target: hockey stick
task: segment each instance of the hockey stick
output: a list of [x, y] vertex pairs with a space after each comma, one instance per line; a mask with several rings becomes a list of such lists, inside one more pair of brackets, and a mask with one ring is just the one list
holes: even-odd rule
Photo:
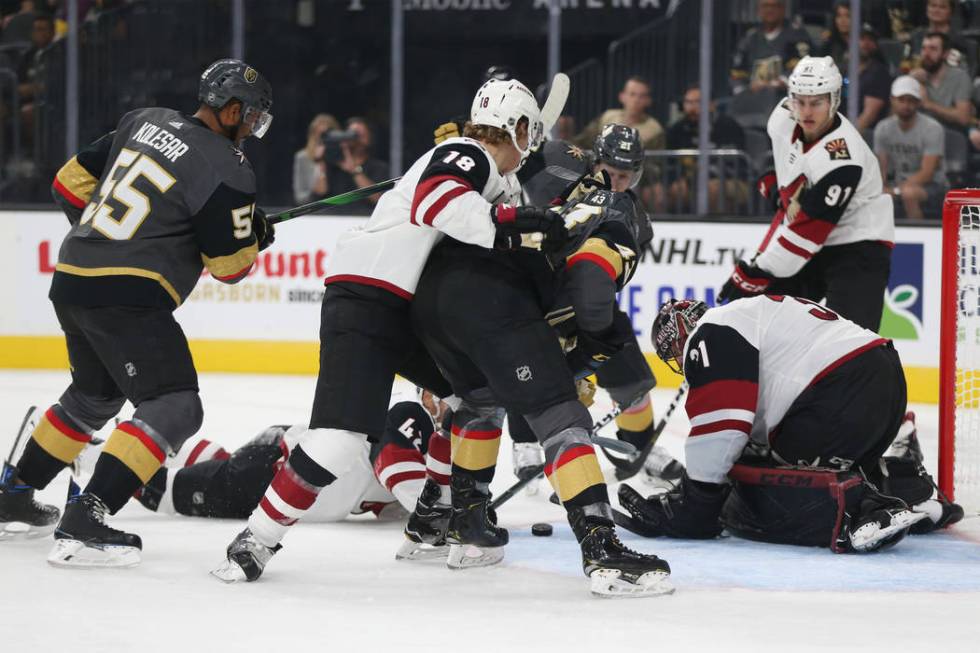
[[670, 418], [686, 392], [687, 388], [686, 382], [682, 382], [677, 393], [660, 420], [646, 445], [636, 454], [625, 460], [612, 457], [603, 449], [605, 456], [614, 465], [616, 479], [620, 481], [627, 480], [639, 472], [666, 426]]
[[548, 96], [540, 112], [540, 117], [545, 135], [550, 133], [561, 114], [564, 108], [570, 89], [570, 81], [567, 75], [563, 73], [557, 73], [554, 77], [552, 81]]
[[[601, 448], [607, 447], [615, 451], [630, 454], [636, 453], [636, 449], [631, 444], [608, 438], [596, 436], [599, 430], [612, 421], [621, 413], [622, 409], [617, 406], [611, 411], [595, 422], [590, 434], [590, 440]], [[524, 478], [519, 480], [504, 491], [490, 504], [490, 508], [495, 509], [513, 497], [531, 482], [543, 475], [546, 466], [542, 464], [530, 468]]]
[[[30, 406], [23, 419], [16, 435], [8, 457], [3, 461], [2, 470], [0, 473], [0, 483], [5, 483], [13, 480], [14, 460], [20, 443], [34, 414], [37, 410], [37, 406]], [[11, 474], [11, 478], [7, 477]]]
[[402, 177], [397, 177], [392, 179], [354, 190], [301, 205], [267, 217], [269, 224], [278, 224], [297, 217], [314, 213], [326, 207], [347, 205], [366, 198], [373, 194], [386, 191], [393, 187]]

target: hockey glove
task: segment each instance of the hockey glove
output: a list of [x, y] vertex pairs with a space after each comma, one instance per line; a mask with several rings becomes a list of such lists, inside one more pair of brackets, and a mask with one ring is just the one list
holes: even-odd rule
[[254, 210], [252, 218], [252, 226], [258, 245], [259, 252], [269, 247], [275, 241], [275, 230], [274, 225], [267, 220], [265, 211], [257, 206]]
[[623, 349], [623, 345], [618, 338], [609, 338], [581, 330], [576, 333], [576, 346], [566, 355], [566, 360], [575, 378], [583, 378], [594, 373], [607, 361]]
[[611, 188], [610, 180], [607, 172], [603, 170], [596, 172], [588, 172], [579, 177], [576, 181], [569, 184], [557, 198], [552, 203], [556, 205], [563, 205], [583, 198], [593, 191], [598, 189], [607, 190]]
[[448, 139], [462, 136], [466, 120], [463, 118], [459, 117], [442, 124], [437, 127], [433, 132], [434, 142], [437, 145]]
[[730, 278], [723, 286], [718, 296], [718, 301], [726, 303], [740, 298], [754, 296], [765, 293], [775, 277], [762, 269], [744, 260], [740, 260]]
[[701, 539], [711, 539], [719, 536], [723, 529], [719, 516], [729, 491], [729, 486], [693, 481], [684, 473], [679, 490], [665, 494], [655, 495], [646, 500], [635, 490], [625, 483], [620, 486], [618, 494], [620, 503], [642, 527], [643, 533], [650, 537], [664, 536], [676, 538]]
[[[556, 251], [562, 247], [568, 235], [562, 217], [556, 212], [543, 208], [528, 206], [517, 207], [505, 204], [491, 206], [491, 217], [496, 227], [495, 248], [514, 251], [523, 246], [546, 251]], [[523, 235], [541, 234], [540, 240], [528, 239]]]
[[757, 179], [756, 186], [759, 193], [767, 202], [773, 211], [779, 210], [780, 198], [776, 174], [774, 170], [769, 170]]

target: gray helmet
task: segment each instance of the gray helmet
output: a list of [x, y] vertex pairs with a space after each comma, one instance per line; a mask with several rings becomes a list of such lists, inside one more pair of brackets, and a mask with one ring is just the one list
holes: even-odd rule
[[239, 100], [242, 104], [242, 122], [252, 123], [252, 134], [259, 138], [265, 134], [271, 124], [272, 116], [269, 112], [272, 102], [272, 93], [271, 84], [259, 72], [242, 61], [234, 59], [221, 59], [211, 64], [201, 75], [198, 96], [199, 101], [215, 110], [219, 110], [232, 100]]
[[594, 141], [593, 152], [595, 163], [604, 163], [617, 169], [633, 171], [635, 176], [631, 183], [631, 187], [635, 186], [641, 177], [644, 158], [643, 146], [637, 130], [628, 126], [616, 124], [606, 124]]

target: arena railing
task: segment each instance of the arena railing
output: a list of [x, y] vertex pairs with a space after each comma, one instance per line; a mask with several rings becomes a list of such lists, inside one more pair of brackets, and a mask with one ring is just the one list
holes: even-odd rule
[[[648, 209], [656, 215], [662, 214], [691, 216], [694, 211], [695, 200], [697, 160], [700, 154], [699, 149], [678, 149], [674, 150], [646, 150], [645, 174], [653, 178], [641, 180], [641, 195]], [[709, 188], [715, 187], [709, 215], [721, 215], [747, 217], [766, 217], [760, 196], [755, 192], [754, 183], [758, 175], [755, 163], [747, 152], [733, 148], [708, 149], [709, 163]]]

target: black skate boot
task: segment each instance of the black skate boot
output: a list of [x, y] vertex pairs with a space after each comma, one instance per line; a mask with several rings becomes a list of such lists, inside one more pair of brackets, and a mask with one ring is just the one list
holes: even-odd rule
[[504, 555], [504, 547], [509, 541], [508, 530], [497, 527], [495, 521], [496, 515], [489, 509], [490, 495], [486, 489], [480, 489], [472, 478], [454, 474], [452, 478], [452, 513], [449, 520], [445, 541], [451, 545], [447, 564], [450, 568], [459, 569], [492, 565], [500, 562]]
[[928, 518], [926, 513], [913, 512], [905, 502], [900, 499], [882, 494], [869, 482], [866, 486], [871, 492], [861, 501], [860, 508], [856, 516], [849, 516], [849, 523], [842, 533], [846, 538], [846, 548], [855, 553], [866, 553], [883, 550], [895, 545], [909, 533], [910, 527], [920, 521]]
[[262, 574], [266, 565], [273, 555], [283, 548], [281, 544], [270, 548], [258, 542], [250, 530], [248, 527], [238, 534], [226, 550], [226, 560], [216, 569], [210, 573], [227, 584], [244, 580], [250, 582], [257, 580]]
[[34, 488], [24, 485], [17, 485], [14, 481], [16, 474], [16, 468], [5, 462], [0, 483], [0, 541], [43, 537], [53, 532], [60, 516], [59, 510], [54, 506], [40, 503], [34, 500]]
[[409, 517], [404, 533], [406, 540], [396, 553], [396, 560], [421, 560], [447, 557], [449, 549], [445, 539], [452, 507], [448, 505], [438, 503], [441, 493], [439, 485], [430, 479], [427, 479], [417, 502], [416, 508]]
[[92, 494], [81, 494], [70, 498], [63, 516], [54, 533], [55, 545], [48, 557], [48, 561], [52, 566], [88, 568], [115, 567], [130, 567], [138, 565], [141, 560], [141, 537], [112, 528], [105, 524], [106, 507], [98, 497]]
[[670, 569], [669, 564], [655, 555], [635, 552], [621, 543], [615, 531], [613, 522], [604, 516], [586, 515], [582, 508], [570, 508], [568, 512], [569, 522], [581, 546], [584, 572], [591, 580], [591, 590], [594, 595], [602, 597], [632, 597], [649, 596], [673, 593], [674, 587], [669, 583]]

